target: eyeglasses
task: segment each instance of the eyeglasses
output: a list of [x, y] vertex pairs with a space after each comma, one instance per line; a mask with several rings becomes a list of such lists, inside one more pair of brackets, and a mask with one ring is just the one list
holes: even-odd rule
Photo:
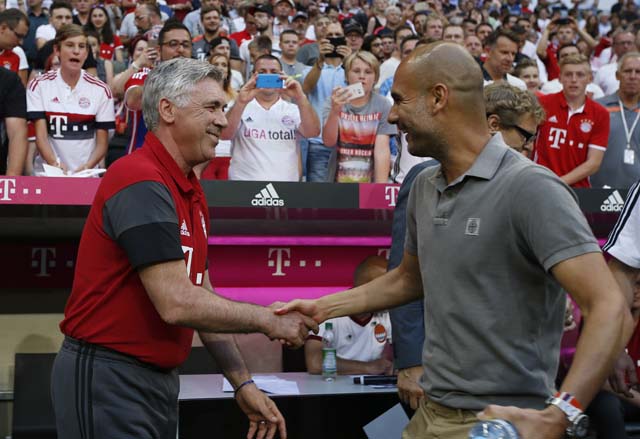
[[192, 48], [192, 43], [189, 41], [185, 41], [171, 40], [167, 42], [160, 45], [162, 45], [170, 47], [172, 49], [176, 49], [180, 46], [184, 49], [188, 50]]
[[26, 38], [27, 36], [28, 35], [19, 33], [14, 29], [10, 29], [19, 40], [22, 40]]
[[533, 132], [533, 133], [515, 124], [510, 126], [512, 128], [516, 129], [519, 133], [524, 139], [524, 140], [523, 144], [526, 145], [533, 142], [536, 138], [537, 132]]

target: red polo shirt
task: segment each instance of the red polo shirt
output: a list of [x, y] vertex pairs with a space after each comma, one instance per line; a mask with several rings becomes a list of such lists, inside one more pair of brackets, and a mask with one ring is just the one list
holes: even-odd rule
[[140, 280], [137, 270], [156, 263], [184, 259], [189, 278], [195, 285], [202, 285], [206, 271], [207, 251], [208, 212], [203, 191], [193, 172], [187, 177], [155, 136], [148, 133], [143, 147], [113, 164], [105, 175], [97, 192], [81, 238], [72, 290], [65, 309], [65, 316], [60, 326], [63, 333], [72, 337], [109, 348], [163, 368], [174, 368], [186, 359], [191, 347], [193, 329], [166, 324], [156, 310]]
[[[546, 120], [540, 128], [537, 137], [535, 161], [540, 164], [549, 168], [559, 176], [563, 176], [586, 161], [589, 148], [594, 148], [605, 151], [607, 146], [609, 131], [609, 116], [607, 110], [599, 104], [586, 97], [583, 109], [569, 115], [569, 107], [562, 91], [557, 93], [543, 96], [539, 100], [546, 113]], [[572, 186], [578, 188], [589, 188], [590, 184], [587, 177]]]

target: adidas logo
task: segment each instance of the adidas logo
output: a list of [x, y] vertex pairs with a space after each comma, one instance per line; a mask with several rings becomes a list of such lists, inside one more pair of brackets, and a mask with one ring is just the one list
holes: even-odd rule
[[180, 230], [180, 234], [184, 236], [190, 236], [190, 232], [188, 230], [185, 219], [183, 221]]
[[52, 100], [53, 103], [60, 103], [59, 99], [57, 98], [59, 97], [54, 97]]
[[601, 212], [619, 212], [623, 209], [624, 201], [618, 191], [619, 190], [615, 190], [614, 192], [610, 194], [608, 198], [603, 202], [600, 208]]
[[253, 120], [250, 116], [248, 117], [247, 118], [246, 120], [245, 118], [245, 122], [253, 122]]
[[251, 206], [259, 206], [272, 207], [284, 206], [284, 200], [281, 199], [275, 189], [272, 183], [268, 183], [260, 192], [256, 194], [251, 202]]
[[554, 115], [547, 120], [550, 122], [552, 122], [557, 123], [558, 121], [556, 116]]

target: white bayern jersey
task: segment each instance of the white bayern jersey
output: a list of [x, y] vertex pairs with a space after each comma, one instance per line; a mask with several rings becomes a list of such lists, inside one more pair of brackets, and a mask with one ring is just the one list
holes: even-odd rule
[[388, 312], [373, 313], [371, 320], [362, 324], [357, 322], [348, 316], [331, 319], [320, 325], [319, 332], [316, 337], [322, 338], [325, 328], [325, 324], [330, 321], [333, 325], [333, 330], [337, 341], [336, 348], [337, 356], [344, 359], [366, 362], [374, 361], [378, 359], [382, 356], [386, 343], [391, 343], [392, 337], [390, 317]]
[[254, 99], [244, 109], [238, 129], [232, 139], [231, 150], [231, 162], [229, 170], [229, 180], [286, 181], [299, 181], [299, 148], [297, 140], [297, 134], [301, 121], [300, 112], [296, 105], [280, 99], [267, 110]]
[[[70, 171], [74, 171], [87, 162], [96, 146], [96, 129], [115, 129], [115, 117], [113, 97], [111, 91], [107, 85], [83, 70], [77, 85], [73, 89], [63, 80], [59, 70], [44, 73], [30, 82], [27, 91], [27, 116], [29, 120], [45, 119], [48, 133], [48, 139], [54, 152], [60, 161]], [[38, 154], [35, 159], [34, 168], [36, 175], [43, 174], [43, 158]]]
[[638, 200], [640, 197], [640, 182], [638, 182], [630, 189], [622, 211], [603, 248], [603, 250], [625, 264], [636, 269], [640, 268], [640, 204]]

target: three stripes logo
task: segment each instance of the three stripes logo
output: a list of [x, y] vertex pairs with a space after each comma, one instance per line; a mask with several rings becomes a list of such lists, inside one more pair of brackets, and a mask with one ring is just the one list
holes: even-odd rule
[[268, 183], [260, 192], [256, 194], [251, 202], [251, 206], [275, 207], [284, 206], [284, 200], [281, 199], [275, 189], [272, 183]]
[[599, 209], [603, 212], [618, 212], [622, 211], [624, 204], [624, 200], [621, 196], [617, 189], [606, 198]]

